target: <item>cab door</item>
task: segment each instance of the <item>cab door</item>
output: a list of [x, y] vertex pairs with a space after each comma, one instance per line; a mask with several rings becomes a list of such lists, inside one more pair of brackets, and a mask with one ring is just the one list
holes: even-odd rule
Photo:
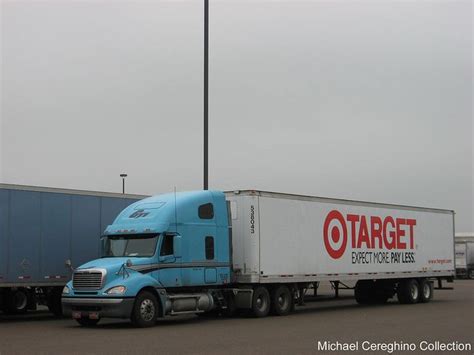
[[153, 274], [164, 287], [178, 287], [182, 285], [181, 239], [181, 236], [176, 234], [164, 234], [161, 239], [160, 246], [158, 253], [158, 270]]

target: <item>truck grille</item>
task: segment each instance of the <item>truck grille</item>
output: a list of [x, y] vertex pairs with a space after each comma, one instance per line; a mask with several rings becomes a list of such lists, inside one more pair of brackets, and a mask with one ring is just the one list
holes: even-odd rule
[[81, 290], [86, 290], [99, 289], [102, 287], [103, 277], [104, 273], [99, 270], [89, 271], [78, 271], [74, 272], [73, 277], [72, 283], [74, 289]]

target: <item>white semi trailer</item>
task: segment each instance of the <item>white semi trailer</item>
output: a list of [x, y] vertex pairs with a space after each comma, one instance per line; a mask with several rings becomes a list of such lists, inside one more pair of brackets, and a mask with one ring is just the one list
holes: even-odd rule
[[[365, 303], [378, 299], [384, 301], [398, 293], [399, 300], [403, 303], [416, 302], [416, 298], [426, 301], [432, 297], [432, 287], [429, 280], [444, 279], [451, 281], [455, 274], [454, 259], [454, 211], [445, 210], [295, 195], [266, 192], [243, 191], [226, 194], [231, 204], [233, 239], [233, 267], [235, 282], [243, 283], [277, 284], [281, 283], [312, 284], [322, 281], [356, 281], [355, 294], [357, 301]], [[416, 285], [421, 292], [417, 294]]]
[[455, 250], [456, 272], [457, 277], [461, 277], [473, 279], [474, 277], [474, 242], [470, 241], [456, 241]]

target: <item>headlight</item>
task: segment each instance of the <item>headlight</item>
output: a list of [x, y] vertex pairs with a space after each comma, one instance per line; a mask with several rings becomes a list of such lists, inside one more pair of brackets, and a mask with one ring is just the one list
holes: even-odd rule
[[124, 286], [116, 286], [109, 289], [104, 293], [106, 293], [110, 295], [117, 295], [125, 293], [126, 289], [126, 287]]
[[70, 290], [68, 286], [64, 286], [63, 291], [62, 289], [62, 294], [69, 294], [70, 292]]

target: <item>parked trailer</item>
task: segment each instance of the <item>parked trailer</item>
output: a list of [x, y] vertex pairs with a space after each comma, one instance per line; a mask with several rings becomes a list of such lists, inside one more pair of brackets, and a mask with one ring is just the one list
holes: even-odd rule
[[22, 313], [30, 309], [35, 309], [38, 302], [47, 304], [50, 310], [57, 315], [61, 314], [61, 292], [65, 284], [71, 277], [71, 270], [64, 265], [68, 259], [73, 265], [79, 265], [100, 255], [100, 236], [105, 228], [120, 211], [143, 196], [117, 194], [4, 184], [0, 184], [0, 309], [7, 313]]
[[138, 327], [152, 326], [158, 317], [190, 313], [219, 312], [230, 316], [240, 309], [250, 310], [257, 318], [270, 314], [285, 315], [304, 302], [304, 295], [311, 286], [317, 289], [320, 281], [329, 281], [337, 289], [347, 281], [355, 282], [355, 298], [358, 303], [383, 303], [397, 294], [400, 303], [410, 304], [430, 301], [433, 295], [433, 280], [452, 280], [454, 274], [454, 211], [303, 196], [257, 191], [238, 191], [225, 193], [217, 191], [198, 191], [156, 196], [135, 203], [125, 209], [105, 231], [103, 258], [88, 262], [75, 270], [72, 281], [64, 287], [62, 302], [65, 311], [84, 326], [95, 325], [103, 317], [128, 318]]
[[463, 278], [467, 278], [474, 279], [474, 242], [468, 241], [456, 241], [455, 248], [456, 275], [458, 277]]

